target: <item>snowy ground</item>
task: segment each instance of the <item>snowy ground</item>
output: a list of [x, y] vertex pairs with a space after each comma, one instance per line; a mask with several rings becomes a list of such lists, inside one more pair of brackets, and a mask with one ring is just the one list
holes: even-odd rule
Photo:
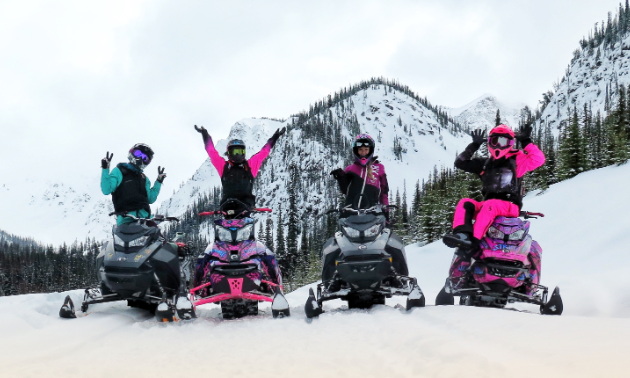
[[[303, 288], [288, 295], [292, 313], [291, 318], [272, 320], [270, 313], [235, 321], [221, 321], [218, 306], [209, 305], [198, 308], [199, 319], [189, 323], [158, 324], [147, 313], [118, 304], [92, 306], [88, 315], [72, 320], [59, 319], [57, 313], [65, 294], [42, 294], [0, 298], [0, 370], [2, 377], [161, 377], [169, 376], [272, 377], [564, 377], [628, 377], [626, 358], [630, 350], [630, 280], [623, 270], [630, 265], [628, 232], [630, 204], [621, 185], [630, 178], [630, 165], [589, 172], [551, 188], [544, 195], [525, 198], [526, 210], [545, 212], [545, 219], [532, 220], [531, 234], [543, 247], [542, 284], [561, 287], [566, 312], [561, 317], [539, 316], [535, 306], [521, 305], [518, 311], [463, 307], [434, 307], [434, 298], [443, 283], [452, 252], [437, 242], [424, 247], [410, 246], [407, 251], [412, 275], [416, 276], [427, 297], [427, 307], [405, 312], [394, 306], [404, 303], [404, 299], [391, 300], [370, 310], [333, 310], [344, 305], [339, 301], [324, 304], [328, 312], [309, 324], [302, 312], [308, 289]], [[73, 296], [78, 304], [81, 293], [75, 290]]]

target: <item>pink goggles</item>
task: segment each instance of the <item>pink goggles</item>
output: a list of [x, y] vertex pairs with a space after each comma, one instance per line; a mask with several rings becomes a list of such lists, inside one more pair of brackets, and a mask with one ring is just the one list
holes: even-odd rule
[[504, 136], [498, 136], [494, 135], [496, 136], [490, 136], [488, 139], [488, 143], [491, 147], [499, 149], [510, 147], [514, 145], [514, 139]]

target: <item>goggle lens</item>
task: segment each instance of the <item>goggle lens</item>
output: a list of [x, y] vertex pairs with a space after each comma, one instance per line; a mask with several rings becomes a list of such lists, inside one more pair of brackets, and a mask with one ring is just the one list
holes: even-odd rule
[[370, 147], [370, 143], [368, 142], [355, 142], [355, 147]]
[[245, 148], [232, 148], [234, 149], [230, 149], [230, 154], [233, 155], [245, 155]]
[[151, 158], [140, 150], [137, 149], [133, 151], [133, 155], [138, 158], [141, 158], [143, 162], [148, 164], [151, 160]]
[[506, 147], [511, 144], [512, 139], [502, 136], [494, 136], [489, 138], [489, 144], [494, 147]]

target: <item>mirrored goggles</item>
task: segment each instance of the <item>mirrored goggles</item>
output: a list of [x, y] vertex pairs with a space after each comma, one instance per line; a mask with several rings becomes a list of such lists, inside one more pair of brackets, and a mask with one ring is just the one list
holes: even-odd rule
[[231, 148], [229, 152], [230, 155], [245, 155], [245, 148]]
[[354, 143], [354, 147], [370, 147], [371, 144], [368, 142], [364, 142], [358, 141]]
[[150, 163], [151, 159], [151, 158], [140, 150], [137, 149], [133, 151], [133, 155], [138, 158], [141, 158], [144, 163], [146, 164]]
[[493, 136], [488, 138], [488, 142], [490, 146], [500, 148], [504, 148], [513, 145], [513, 139], [503, 136]]

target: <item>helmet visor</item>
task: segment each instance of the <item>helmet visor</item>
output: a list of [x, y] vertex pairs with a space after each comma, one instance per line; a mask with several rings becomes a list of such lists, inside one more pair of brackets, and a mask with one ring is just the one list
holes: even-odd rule
[[140, 158], [145, 164], [149, 164], [151, 162], [151, 158], [146, 154], [140, 150], [139, 149], [135, 149], [132, 153], [136, 158]]
[[505, 136], [491, 136], [488, 141], [489, 145], [495, 148], [505, 148], [512, 145], [514, 140], [510, 138]]

